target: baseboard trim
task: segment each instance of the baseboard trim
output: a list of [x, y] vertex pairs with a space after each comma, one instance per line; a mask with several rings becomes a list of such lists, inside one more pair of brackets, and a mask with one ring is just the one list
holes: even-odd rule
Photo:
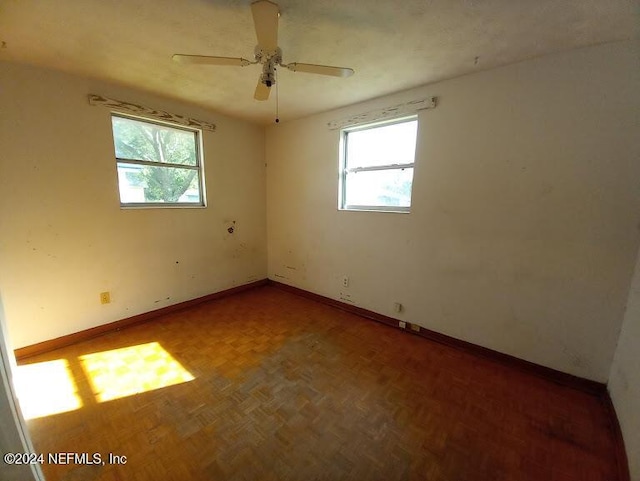
[[[484, 358], [525, 371], [558, 384], [600, 396], [607, 395], [606, 384], [576, 376], [528, 361], [484, 347], [421, 327], [419, 333], [408, 329], [401, 330]], [[330, 298], [276, 281], [269, 279], [268, 284], [278, 288], [298, 295], [384, 324], [399, 329], [398, 320], [375, 312]]]
[[14, 350], [14, 354], [17, 360], [20, 360], [80, 342], [107, 334], [107, 333], [150, 321], [164, 315], [235, 294], [269, 284], [267, 279], [262, 279], [257, 281], [242, 285], [175, 304], [120, 320], [105, 324], [53, 339], [20, 348]]

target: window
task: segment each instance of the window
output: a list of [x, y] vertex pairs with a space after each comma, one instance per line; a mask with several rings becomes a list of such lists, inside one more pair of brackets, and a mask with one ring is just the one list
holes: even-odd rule
[[418, 121], [416, 117], [409, 117], [389, 122], [373, 124], [342, 130], [342, 156], [340, 208], [346, 210], [366, 210], [408, 212], [410, 208]]
[[139, 207], [154, 206], [160, 207], [177, 206], [205, 206], [199, 131], [150, 121], [113, 114], [112, 122], [121, 206]]

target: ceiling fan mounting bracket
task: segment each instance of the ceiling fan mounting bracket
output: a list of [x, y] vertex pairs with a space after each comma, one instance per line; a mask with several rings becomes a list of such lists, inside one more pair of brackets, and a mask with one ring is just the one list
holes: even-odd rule
[[267, 50], [263, 49], [260, 45], [256, 45], [254, 52], [255, 59], [256, 63], [266, 64], [271, 62], [278, 64], [281, 62], [282, 56], [282, 50], [278, 47], [273, 50]]

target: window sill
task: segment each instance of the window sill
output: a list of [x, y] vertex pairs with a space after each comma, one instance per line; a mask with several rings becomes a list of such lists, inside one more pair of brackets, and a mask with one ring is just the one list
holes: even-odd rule
[[179, 204], [157, 203], [145, 203], [143, 204], [121, 204], [120, 207], [123, 210], [148, 209], [202, 209], [207, 207], [206, 205], [196, 204], [187, 204], [183, 203]]
[[366, 207], [354, 207], [338, 208], [339, 211], [346, 212], [368, 212], [391, 213], [406, 214], [410, 214], [411, 212], [409, 207], [405, 208], [382, 207]]

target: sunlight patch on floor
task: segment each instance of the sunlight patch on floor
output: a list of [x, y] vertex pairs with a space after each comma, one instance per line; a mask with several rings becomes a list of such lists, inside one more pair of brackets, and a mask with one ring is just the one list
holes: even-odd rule
[[70, 370], [68, 361], [64, 359], [42, 362], [17, 366], [14, 376], [14, 383], [21, 410], [25, 419], [32, 419], [75, 410], [81, 408], [83, 404], [81, 399], [77, 392], [77, 387], [73, 376]]
[[79, 358], [86, 373], [92, 385], [97, 402], [103, 402], [190, 381], [195, 378], [157, 342], [152, 342], [123, 348], [84, 355]]

